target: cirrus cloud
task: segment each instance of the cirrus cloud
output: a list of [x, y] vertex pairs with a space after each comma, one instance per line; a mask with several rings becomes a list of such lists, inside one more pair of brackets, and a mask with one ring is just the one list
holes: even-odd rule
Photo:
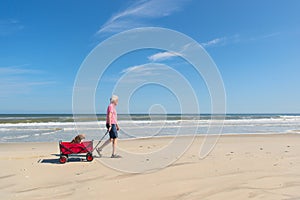
[[105, 23], [101, 27], [96, 34], [109, 33], [114, 33], [122, 31], [127, 29], [145, 26], [147, 26], [149, 20], [153, 19], [162, 18], [170, 15], [175, 12], [180, 11], [182, 7], [188, 0], [140, 0], [124, 9], [124, 10], [114, 15]]

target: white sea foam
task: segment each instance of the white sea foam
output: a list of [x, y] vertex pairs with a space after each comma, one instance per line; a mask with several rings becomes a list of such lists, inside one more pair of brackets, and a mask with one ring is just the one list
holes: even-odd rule
[[2, 137], [3, 140], [7, 140], [20, 139], [27, 138], [31, 135], [19, 135], [15, 136], [8, 136]]
[[[58, 141], [62, 139], [69, 140], [75, 135], [84, 131], [88, 138], [96, 139], [106, 131], [105, 125], [105, 121], [100, 121], [98, 122], [79, 122], [76, 124], [73, 122], [65, 122], [17, 123], [6, 123], [0, 124], [0, 142], [6, 142], [11, 141], [16, 142], [29, 141], [33, 138], [29, 136], [34, 136], [34, 141]], [[193, 134], [189, 131], [196, 127], [198, 128], [197, 134], [206, 134], [208, 128], [210, 124], [218, 123], [221, 121], [215, 120], [215, 121], [207, 119], [201, 120], [193, 119], [189, 120], [120, 120], [119, 123], [121, 130], [119, 134], [121, 138], [134, 138], [158, 136], [162, 136], [167, 135], [171, 136], [177, 134], [177, 130], [181, 129], [180, 134], [186, 135]], [[223, 134], [267, 134], [271, 133], [275, 134], [282, 133], [300, 133], [300, 116], [282, 115], [284, 116], [279, 116], [263, 118], [253, 118], [249, 117], [239, 118], [233, 118], [225, 121], [223, 130]]]

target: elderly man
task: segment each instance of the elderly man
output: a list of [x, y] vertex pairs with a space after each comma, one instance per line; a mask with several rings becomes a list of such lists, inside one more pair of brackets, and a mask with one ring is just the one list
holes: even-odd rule
[[118, 103], [118, 96], [114, 95], [112, 95], [112, 96], [110, 99], [110, 103], [107, 109], [106, 122], [106, 127], [109, 133], [110, 139], [107, 140], [102, 146], [97, 149], [98, 154], [101, 156], [101, 152], [103, 148], [111, 142], [112, 142], [112, 154], [111, 158], [118, 158], [122, 157], [118, 155], [116, 153], [117, 142], [119, 127], [117, 121], [117, 114], [116, 107]]

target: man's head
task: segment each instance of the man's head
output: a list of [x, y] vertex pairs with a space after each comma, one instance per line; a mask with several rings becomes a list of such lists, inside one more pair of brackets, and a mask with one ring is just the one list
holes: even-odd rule
[[115, 105], [119, 104], [118, 103], [118, 96], [114, 95], [112, 95], [112, 97], [110, 99], [110, 103], [111, 103]]

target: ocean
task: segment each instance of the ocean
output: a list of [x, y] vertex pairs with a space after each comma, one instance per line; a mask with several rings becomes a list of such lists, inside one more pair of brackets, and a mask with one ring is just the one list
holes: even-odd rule
[[[106, 131], [105, 124], [105, 115], [97, 115], [98, 121], [93, 121], [91, 115], [84, 115], [80, 116], [80, 122], [75, 125], [72, 114], [0, 114], [0, 143], [17, 142], [57, 142], [60, 140], [69, 141], [78, 134], [85, 133], [87, 140], [97, 140], [101, 138]], [[211, 120], [212, 116], [208, 114], [194, 115], [182, 115], [178, 114], [160, 115], [148, 115], [144, 114], [126, 115], [118, 114], [120, 129], [119, 134], [120, 139], [129, 139], [149, 137], [169, 136], [176, 135], [203, 135], [207, 133]], [[300, 134], [300, 114], [227, 114], [223, 127], [222, 134], [288, 134], [286, 133]]]

